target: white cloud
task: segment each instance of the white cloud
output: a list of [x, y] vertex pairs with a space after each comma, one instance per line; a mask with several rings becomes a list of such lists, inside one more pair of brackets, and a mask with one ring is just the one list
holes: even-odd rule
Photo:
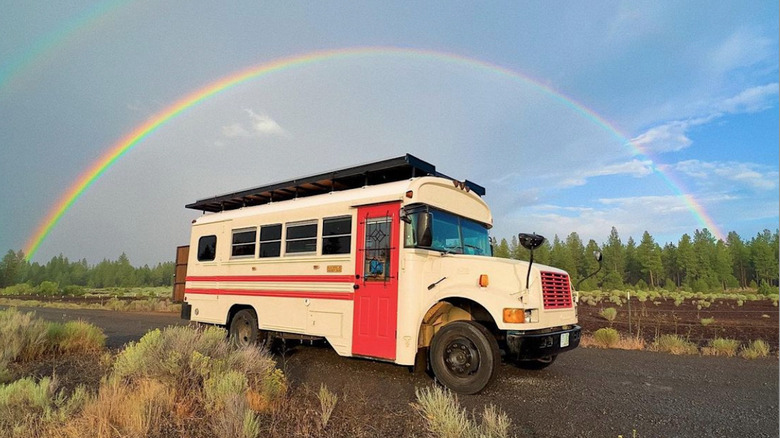
[[[745, 187], [757, 190], [772, 190], [778, 187], [778, 172], [768, 167], [752, 163], [732, 162], [705, 162], [698, 160], [686, 160], [671, 166], [674, 170], [685, 174], [707, 184], [717, 184], [726, 181], [732, 183], [731, 189]], [[734, 187], [735, 183], [742, 187]]]
[[244, 110], [249, 114], [251, 121], [251, 125], [253, 132], [260, 136], [265, 135], [275, 135], [286, 136], [287, 132], [274, 120], [264, 114], [258, 114], [250, 109]]
[[771, 107], [775, 98], [778, 94], [778, 83], [773, 83], [765, 85], [754, 87], [745, 90], [733, 97], [724, 100], [718, 105], [720, 110], [729, 113], [748, 113], [757, 112]]
[[267, 115], [263, 113], [259, 114], [250, 109], [243, 110], [249, 115], [249, 121], [246, 125], [238, 122], [228, 125], [222, 126], [222, 133], [225, 137], [232, 138], [257, 138], [265, 136], [287, 136], [289, 135], [277, 122]]
[[629, 162], [608, 165], [598, 169], [584, 171], [579, 174], [562, 180], [559, 184], [562, 187], [568, 187], [581, 186], [586, 184], [588, 178], [599, 176], [617, 175], [622, 174], [629, 175], [638, 178], [652, 174], [653, 170], [653, 165], [652, 161], [646, 160], [642, 161], [635, 159]]
[[764, 85], [748, 88], [733, 96], [711, 103], [704, 112], [709, 113], [704, 116], [682, 120], [678, 120], [667, 122], [649, 129], [629, 141], [647, 152], [653, 153], [670, 152], [676, 152], [691, 146], [692, 141], [688, 136], [688, 132], [692, 127], [706, 124], [719, 119], [728, 114], [753, 113], [771, 108], [778, 93], [778, 83], [772, 83]]
[[727, 73], [737, 69], [749, 67], [761, 62], [772, 56], [772, 41], [765, 37], [756, 35], [746, 30], [740, 29], [730, 35], [719, 45], [713, 49], [708, 57], [710, 61], [710, 66], [716, 73]]
[[224, 136], [230, 138], [243, 137], [247, 138], [253, 136], [250, 132], [239, 123], [235, 123], [230, 125], [224, 126], [222, 128], [222, 132]]

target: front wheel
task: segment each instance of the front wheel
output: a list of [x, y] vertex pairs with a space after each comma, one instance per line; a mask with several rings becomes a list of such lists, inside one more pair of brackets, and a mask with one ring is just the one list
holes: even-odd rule
[[242, 309], [235, 314], [230, 321], [228, 334], [231, 341], [242, 347], [256, 344], [258, 340], [259, 330], [257, 317], [254, 311], [250, 309]]
[[482, 325], [473, 321], [454, 321], [441, 328], [433, 338], [429, 354], [430, 364], [436, 378], [445, 386], [458, 393], [467, 394], [474, 394], [482, 390], [492, 381], [497, 367], [500, 362], [499, 349], [494, 336]]

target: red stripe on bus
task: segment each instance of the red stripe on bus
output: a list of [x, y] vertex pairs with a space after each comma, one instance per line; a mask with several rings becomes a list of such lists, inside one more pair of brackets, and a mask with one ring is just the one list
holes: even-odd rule
[[355, 282], [355, 276], [351, 275], [312, 275], [272, 276], [256, 275], [254, 276], [187, 276], [185, 281], [222, 282], [232, 281], [253, 282]]
[[191, 294], [216, 295], [251, 296], [272, 297], [295, 298], [323, 299], [342, 300], [353, 300], [353, 293], [324, 292], [288, 291], [243, 290], [209, 289], [186, 289], [184, 293]]

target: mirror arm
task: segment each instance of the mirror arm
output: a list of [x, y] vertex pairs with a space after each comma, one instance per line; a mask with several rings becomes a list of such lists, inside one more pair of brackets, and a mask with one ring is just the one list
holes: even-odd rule
[[598, 259], [599, 265], [597, 270], [584, 278], [580, 279], [575, 286], [575, 290], [579, 290], [579, 285], [580, 287], [581, 283], [590, 278], [596, 275], [601, 269], [603, 265], [602, 260], [602, 259], [599, 255]]

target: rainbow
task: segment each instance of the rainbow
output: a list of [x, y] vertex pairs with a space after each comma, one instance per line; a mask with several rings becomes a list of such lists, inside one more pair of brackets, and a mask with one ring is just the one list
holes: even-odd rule
[[[259, 78], [272, 73], [329, 60], [336, 60], [371, 55], [391, 55], [435, 60], [447, 63], [463, 65], [495, 74], [504, 75], [528, 83], [601, 127], [621, 142], [632, 148], [635, 154], [649, 156], [642, 148], [631, 141], [610, 123], [590, 109], [544, 84], [527, 76], [497, 65], [455, 54], [418, 49], [389, 47], [361, 47], [319, 51], [279, 59], [242, 70], [222, 78], [185, 96], [153, 116], [117, 142], [85, 171], [77, 179], [50, 210], [28, 241], [24, 250], [28, 262], [33, 257], [43, 241], [66, 212], [83, 194], [94, 183], [123, 156], [159, 128], [180, 114], [217, 94], [250, 80]], [[687, 194], [662, 170], [656, 169], [673, 192], [682, 198], [699, 222], [714, 233], [717, 238], [723, 239], [723, 234], [701, 205], [691, 196]]]

